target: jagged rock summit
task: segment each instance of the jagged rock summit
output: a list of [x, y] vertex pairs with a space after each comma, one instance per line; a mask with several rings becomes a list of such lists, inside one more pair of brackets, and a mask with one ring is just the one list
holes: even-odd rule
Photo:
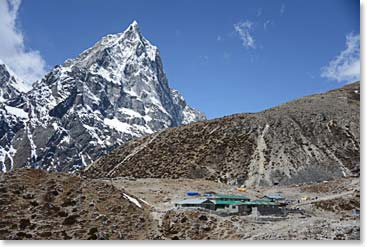
[[8, 100], [14, 98], [18, 97], [21, 93], [22, 92], [26, 92], [30, 90], [30, 87], [25, 84], [22, 80], [18, 78], [14, 72], [1, 60], [0, 61], [0, 102], [3, 102]]
[[[142, 34], [135, 20], [126, 30], [121, 33], [106, 36], [90, 48], [81, 53], [77, 58], [66, 60], [64, 64], [56, 66], [41, 80], [34, 83], [32, 88], [28, 93], [15, 91], [2, 102], [0, 121], [0, 142], [1, 146], [0, 159], [0, 165], [3, 171], [16, 167], [26, 166], [58, 171], [76, 171], [86, 166], [97, 158], [118, 146], [132, 139], [156, 132], [169, 127], [173, 127], [205, 119], [202, 113], [190, 107], [179, 93], [169, 87], [164, 71], [158, 48], [152, 45]], [[3, 107], [12, 107], [12, 112], [8, 111]], [[0, 86], [4, 84], [2, 79]]]

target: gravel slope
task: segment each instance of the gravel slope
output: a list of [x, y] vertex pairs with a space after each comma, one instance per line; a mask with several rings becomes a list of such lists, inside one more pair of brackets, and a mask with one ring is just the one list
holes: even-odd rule
[[309, 96], [295, 100], [259, 113], [247, 114], [239, 114], [208, 121], [203, 121], [175, 128], [168, 129], [160, 132], [128, 143], [99, 159], [86, 169], [85, 174], [93, 178], [106, 177], [133, 176], [140, 178], [202, 178], [237, 185], [255, 186], [285, 184], [293, 184], [307, 182], [317, 182], [350, 175], [359, 176], [360, 156], [360, 83], [354, 83], [341, 88], [324, 93]]

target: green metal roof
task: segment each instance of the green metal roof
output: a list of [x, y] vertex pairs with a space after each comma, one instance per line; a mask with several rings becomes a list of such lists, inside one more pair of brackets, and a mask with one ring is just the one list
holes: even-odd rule
[[[217, 205], [240, 205], [257, 206], [261, 205], [268, 206], [273, 206], [280, 205], [276, 202], [274, 202], [267, 199], [257, 199], [249, 201], [245, 201], [231, 200], [229, 199], [225, 200], [217, 199], [213, 199], [209, 200], [204, 198], [198, 198], [196, 199], [187, 199], [176, 203], [177, 205], [190, 204], [204, 204], [213, 203]], [[235, 197], [236, 199], [239, 197]], [[242, 200], [242, 195], [241, 198]]]
[[198, 204], [213, 203], [213, 202], [205, 198], [204, 199], [198, 198], [196, 199], [187, 199], [180, 201], [179, 201], [175, 203], [179, 205], [188, 204]]
[[239, 199], [247, 200], [251, 199], [246, 196], [240, 195], [223, 194], [214, 194], [210, 196], [208, 196], [208, 198], [213, 199]]
[[218, 205], [247, 205], [251, 206], [262, 205], [278, 205], [278, 203], [272, 201], [266, 200], [262, 200], [256, 199], [256, 200], [241, 202], [243, 201], [229, 200], [213, 200], [214, 203]]
[[245, 202], [238, 201], [228, 200], [216, 200], [213, 202], [217, 205], [243, 205]]
[[243, 202], [243, 204], [250, 205], [279, 205], [277, 204], [279, 203], [275, 202], [269, 200], [263, 199], [254, 199], [256, 200], [246, 201], [248, 202]]

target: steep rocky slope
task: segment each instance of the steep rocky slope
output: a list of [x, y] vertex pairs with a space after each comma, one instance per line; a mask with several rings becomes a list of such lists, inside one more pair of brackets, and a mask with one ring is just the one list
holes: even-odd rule
[[97, 158], [131, 139], [150, 134], [168, 127], [173, 127], [205, 119], [203, 114], [189, 106], [177, 90], [171, 89], [166, 78], [158, 48], [150, 43], [141, 33], [138, 24], [134, 21], [124, 32], [104, 37], [92, 47], [81, 53], [77, 58], [68, 60], [62, 65], [56, 66], [41, 80], [34, 83], [32, 88], [28, 93], [18, 91], [16, 87], [11, 87], [16, 80], [0, 67], [0, 99], [4, 99], [0, 106], [0, 140], [1, 144], [0, 165], [3, 171], [10, 170], [14, 167], [21, 167], [25, 166], [55, 171], [63, 171], [74, 172], [86, 166]]
[[130, 195], [122, 189], [117, 190], [112, 186], [103, 182], [90, 180], [61, 173], [50, 173], [40, 170], [15, 169], [15, 171], [1, 174], [0, 187], [0, 239], [118, 239], [151, 239], [155, 228], [150, 213], [150, 209], [145, 203]]
[[309, 96], [292, 101], [259, 113], [239, 114], [213, 120], [199, 122], [176, 128], [172, 128], [131, 142], [102, 157], [86, 168], [85, 173], [91, 177], [111, 177], [126, 176], [164, 178], [203, 178], [233, 184], [251, 186], [286, 184], [321, 181], [333, 178], [354, 175], [359, 177], [360, 149], [360, 83], [354, 83], [329, 92]]
[[14, 167], [14, 162], [13, 158], [15, 155], [16, 151], [13, 146], [12, 142], [17, 132], [25, 128], [26, 124], [25, 123], [28, 118], [27, 113], [17, 106], [21, 105], [25, 102], [24, 93], [29, 89], [26, 84], [17, 77], [14, 72], [10, 69], [0, 60], [0, 161], [1, 171], [4, 172]]
[[17, 77], [13, 71], [9, 68], [0, 60], [0, 102], [3, 102], [10, 99], [18, 97], [22, 92], [26, 92], [30, 89], [22, 80]]

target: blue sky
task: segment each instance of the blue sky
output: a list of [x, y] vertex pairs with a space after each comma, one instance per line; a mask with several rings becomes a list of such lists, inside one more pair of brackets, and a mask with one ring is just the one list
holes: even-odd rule
[[[137, 20], [143, 35], [155, 45], [159, 47], [170, 86], [180, 90], [190, 105], [203, 111], [209, 119], [242, 112], [256, 112], [302, 96], [321, 92], [338, 87], [359, 77], [359, 1], [355, 0], [220, 0], [158, 0], [154, 1], [142, 0], [127, 1], [117, 0], [66, 0], [60, 1], [38, 0], [0, 0], [0, 23], [8, 23], [7, 26], [0, 24], [0, 59], [22, 75], [32, 74], [29, 78], [35, 78], [66, 59], [74, 57], [92, 45], [104, 35], [123, 31], [133, 20]], [[13, 32], [22, 38], [2, 41], [4, 35]], [[33, 67], [31, 71], [28, 64], [19, 64], [15, 59], [19, 57], [22, 61], [28, 61]], [[4, 12], [9, 12], [9, 21], [2, 21]], [[7, 10], [4, 1], [8, 3]]]

